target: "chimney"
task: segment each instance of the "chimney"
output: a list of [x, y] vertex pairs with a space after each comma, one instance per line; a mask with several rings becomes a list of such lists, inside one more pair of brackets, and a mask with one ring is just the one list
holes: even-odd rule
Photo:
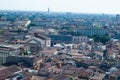
[[58, 62], [57, 65], [58, 68], [61, 68], [62, 66], [62, 62]]

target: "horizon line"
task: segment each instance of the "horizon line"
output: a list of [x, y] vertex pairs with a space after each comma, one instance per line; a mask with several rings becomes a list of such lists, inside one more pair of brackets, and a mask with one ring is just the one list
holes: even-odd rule
[[[76, 12], [72, 11], [74, 12], [66, 11], [49, 11], [50, 14], [51, 13], [68, 13], [81, 14], [95, 14], [102, 15], [100, 14], [109, 15], [118, 15], [120, 13], [104, 13], [100, 12], [102, 13], [94, 12], [95, 13], [91, 12]], [[18, 9], [0, 9], [0, 11], [18, 11], [23, 12], [21, 11], [25, 12], [23, 11], [28, 12], [47, 12], [45, 13], [49, 12], [46, 10], [40, 10], [42, 11], [38, 10], [26, 10], [22, 9], [24, 10]]]

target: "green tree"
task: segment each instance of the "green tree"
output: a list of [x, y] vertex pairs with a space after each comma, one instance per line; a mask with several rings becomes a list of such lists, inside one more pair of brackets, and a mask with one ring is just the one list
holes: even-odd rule
[[4, 32], [1, 28], [0, 30], [0, 34], [4, 34]]
[[107, 43], [110, 39], [109, 35], [107, 34], [106, 34], [102, 36], [100, 35], [95, 35], [91, 37], [93, 38], [95, 42], [103, 42], [101, 43], [106, 44], [106, 41]]

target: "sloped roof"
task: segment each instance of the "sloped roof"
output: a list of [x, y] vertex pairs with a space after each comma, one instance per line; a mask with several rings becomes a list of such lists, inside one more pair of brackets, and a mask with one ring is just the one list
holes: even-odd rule
[[0, 80], [6, 80], [4, 79], [12, 75], [16, 72], [20, 71], [20, 69], [16, 66], [11, 66], [6, 68], [5, 68], [1, 70], [0, 71]]
[[40, 39], [35, 37], [32, 37], [28, 39], [24, 42], [27, 43], [34, 43], [39, 44], [37, 43], [41, 44], [41, 40]]

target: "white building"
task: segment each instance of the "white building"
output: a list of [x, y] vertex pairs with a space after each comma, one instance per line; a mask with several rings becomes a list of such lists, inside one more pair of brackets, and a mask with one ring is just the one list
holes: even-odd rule
[[20, 45], [16, 44], [18, 45], [8, 44], [0, 44], [0, 65], [6, 62], [6, 57], [11, 56], [12, 56], [20, 54], [20, 48], [24, 46], [22, 45]]
[[73, 39], [73, 43], [78, 43], [83, 42], [87, 42], [88, 40], [87, 36], [74, 36]]

